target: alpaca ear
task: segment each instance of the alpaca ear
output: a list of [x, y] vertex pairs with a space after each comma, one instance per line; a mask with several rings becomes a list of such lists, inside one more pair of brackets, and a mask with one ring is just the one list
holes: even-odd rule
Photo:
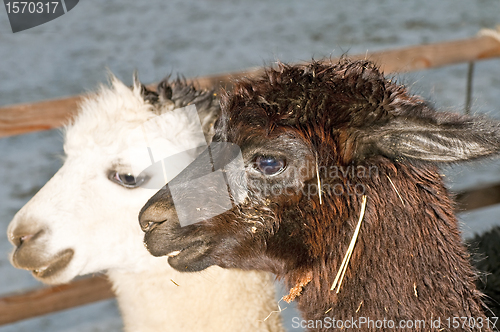
[[206, 97], [196, 103], [198, 115], [199, 116], [203, 131], [208, 142], [210, 142], [212, 137], [214, 134], [214, 126], [215, 122], [219, 117], [221, 112], [220, 105], [220, 101], [217, 95], [214, 91], [207, 91]]
[[359, 152], [366, 154], [380, 154], [393, 159], [407, 158], [424, 161], [437, 162], [455, 162], [469, 160], [492, 155], [500, 153], [500, 123], [495, 121], [477, 118], [465, 117], [453, 114], [440, 113], [430, 118], [396, 118], [387, 124], [364, 135]]
[[171, 101], [172, 99], [173, 91], [169, 81], [170, 76], [168, 76], [160, 82], [157, 87], [157, 91], [161, 101], [165, 102], [166, 100]]
[[138, 72], [136, 69], [133, 74], [133, 85], [134, 89], [139, 89], [141, 96], [144, 100], [145, 101], [151, 103], [149, 104], [154, 104], [158, 102], [158, 95], [157, 93], [153, 91], [148, 89], [145, 85], [140, 82], [138, 76]]

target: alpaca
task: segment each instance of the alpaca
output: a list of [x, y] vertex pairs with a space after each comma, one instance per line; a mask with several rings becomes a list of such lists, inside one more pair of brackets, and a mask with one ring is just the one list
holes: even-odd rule
[[466, 241], [472, 253], [472, 263], [482, 274], [477, 283], [479, 289], [483, 291], [487, 295], [484, 300], [489, 309], [486, 314], [496, 318], [500, 313], [500, 230], [500, 226], [495, 226], [490, 230], [482, 234], [477, 234], [472, 238]]
[[[221, 116], [215, 125], [214, 142], [227, 142], [240, 148], [241, 166], [235, 167], [236, 153], [223, 152], [214, 156], [214, 169], [220, 168], [228, 184], [227, 194], [233, 203], [225, 212], [209, 213], [220, 207], [219, 197], [212, 199], [214, 185], [207, 180], [205, 188], [190, 186], [189, 180], [205, 170], [198, 160], [202, 155], [150, 199], [140, 212], [140, 222], [148, 249], [154, 256], [167, 255], [171, 266], [181, 271], [199, 271], [213, 265], [229, 268], [253, 269], [273, 272], [291, 288], [287, 301], [295, 299], [304, 319], [294, 318], [295, 325], [319, 332], [342, 327], [363, 331], [411, 328], [417, 331], [440, 331], [456, 327], [458, 317], [467, 317], [467, 323], [460, 320], [459, 329], [465, 331], [492, 331], [492, 322], [486, 320], [480, 293], [474, 285], [476, 276], [461, 238], [450, 197], [437, 167], [439, 163], [459, 162], [500, 153], [500, 124], [489, 120], [437, 112], [419, 97], [411, 96], [405, 87], [385, 78], [372, 62], [343, 59], [337, 63], [319, 62], [303, 65], [281, 65], [276, 69], [268, 68], [261, 77], [236, 82], [232, 92], [223, 96]], [[180, 227], [179, 206], [174, 206], [173, 189], [188, 198], [197, 195], [206, 197], [200, 210], [206, 219]]]
[[[65, 283], [78, 276], [104, 271], [112, 283], [123, 318], [125, 331], [282, 331], [279, 315], [263, 321], [276, 306], [273, 279], [269, 273], [214, 268], [198, 274], [183, 274], [171, 268], [165, 259], [152, 257], [142, 244], [142, 232], [137, 223], [137, 215], [148, 198], [166, 183], [155, 187], [155, 176], [146, 170], [140, 173], [151, 160], [146, 156], [145, 163], [135, 149], [141, 150], [142, 125], [161, 118], [163, 122], [147, 127], [147, 136], [152, 147], [160, 141], [164, 156], [174, 155], [175, 159], [165, 163], [168, 177], [173, 178], [182, 168], [181, 154], [185, 150], [184, 159], [185, 166], [196, 157], [197, 146], [207, 144], [200, 124], [208, 135], [220, 110], [219, 99], [213, 91], [199, 91], [192, 85], [179, 80], [171, 82], [165, 80], [159, 85], [158, 93], [148, 90], [136, 81], [132, 89], [112, 77], [112, 87], [104, 87], [94, 96], [90, 96], [85, 100], [77, 117], [66, 129], [64, 148], [66, 158], [63, 166], [54, 176], [15, 216], [8, 229], [8, 236], [15, 248], [10, 261], [15, 267], [30, 270], [35, 278], [45, 283], [54, 284]], [[198, 114], [194, 111], [194, 119], [186, 115], [191, 104], [198, 106]]]

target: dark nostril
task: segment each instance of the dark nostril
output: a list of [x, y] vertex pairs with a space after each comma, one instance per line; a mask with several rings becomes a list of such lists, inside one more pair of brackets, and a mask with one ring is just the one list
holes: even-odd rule
[[145, 232], [151, 231], [155, 226], [155, 225], [163, 223], [168, 220], [171, 222], [176, 220], [177, 216], [174, 208], [174, 204], [171, 196], [170, 191], [167, 185], [150, 198], [146, 204], [144, 205], [139, 214], [139, 222], [141, 229]]
[[142, 231], [145, 232], [149, 229], [152, 222], [146, 218], [145, 219], [141, 213], [139, 216], [139, 223]]
[[141, 220], [140, 222], [141, 228], [143, 232], [147, 232], [151, 230], [155, 224], [158, 224], [162, 222], [156, 222], [148, 220], [143, 221]]
[[164, 211], [158, 209], [153, 206], [143, 208], [139, 215], [139, 223], [143, 233], [149, 231], [155, 226], [153, 225], [163, 223], [166, 219]]
[[20, 246], [27, 241], [28, 241], [33, 238], [33, 234], [26, 234], [28, 235], [16, 236], [12, 236], [12, 241], [15, 246], [18, 247]]
[[44, 230], [42, 230], [33, 234], [29, 234], [17, 235], [13, 234], [11, 237], [11, 240], [13, 244], [17, 247], [19, 247], [25, 243], [34, 239], [34, 238], [39, 236], [43, 231]]
[[19, 239], [20, 245], [21, 245], [25, 242], [29, 240], [34, 236], [32, 235], [23, 235], [25, 236], [21, 236]]

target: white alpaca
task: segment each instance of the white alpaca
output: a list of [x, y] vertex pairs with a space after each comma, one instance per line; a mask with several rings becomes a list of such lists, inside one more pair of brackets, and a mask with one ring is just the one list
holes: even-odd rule
[[[35, 278], [50, 284], [65, 283], [80, 275], [105, 271], [113, 285], [123, 317], [126, 331], [282, 331], [280, 315], [273, 315], [263, 322], [270, 312], [276, 309], [272, 276], [266, 273], [223, 269], [214, 267], [202, 273], [181, 274], [169, 266], [166, 258], [156, 258], [150, 255], [143, 245], [143, 233], [139, 226], [137, 216], [142, 206], [159, 188], [146, 189], [137, 187], [142, 180], [147, 184], [148, 178], [137, 175], [137, 169], [144, 169], [144, 160], [132, 156], [131, 151], [141, 146], [144, 134], [137, 128], [152, 128], [141, 125], [161, 114], [165, 121], [153, 132], [147, 131], [148, 143], [153, 145], [159, 140], [168, 147], [167, 155], [189, 150], [188, 159], [196, 157], [193, 149], [200, 141], [199, 121], [188, 118], [180, 111], [172, 111], [190, 104], [196, 104], [204, 129], [208, 130], [217, 115], [219, 105], [214, 93], [209, 91], [196, 91], [194, 87], [179, 81], [160, 84], [158, 94], [147, 90], [137, 81], [132, 90], [113, 77], [111, 87], [102, 87], [97, 94], [86, 99], [73, 123], [67, 127], [64, 148], [66, 159], [63, 166], [54, 176], [15, 216], [8, 228], [8, 237], [16, 247], [11, 260], [14, 266], [31, 271]], [[171, 169], [166, 163], [167, 178], [173, 176]]]

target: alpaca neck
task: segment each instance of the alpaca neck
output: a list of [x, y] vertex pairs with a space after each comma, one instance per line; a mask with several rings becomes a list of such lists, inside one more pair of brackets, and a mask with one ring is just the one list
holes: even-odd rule
[[[424, 320], [427, 325], [412, 330], [429, 331], [438, 331], [440, 328], [432, 328], [430, 322], [439, 318], [443, 328], [450, 317], [471, 317], [486, 320], [481, 307], [480, 294], [474, 286], [475, 277], [465, 248], [462, 244], [458, 226], [448, 194], [437, 172], [424, 170], [419, 174], [405, 173], [405, 169], [399, 169], [397, 173], [380, 174], [375, 184], [366, 184], [367, 205], [365, 217], [341, 287], [338, 293], [330, 288], [346, 251], [358, 219], [354, 212], [342, 226], [348, 226], [350, 231], [341, 233], [340, 228], [328, 237], [333, 238], [345, 238], [341, 245], [333, 243], [328, 250], [333, 254], [323, 263], [317, 263], [312, 272], [317, 275], [299, 298], [299, 305], [306, 319], [317, 320], [327, 317], [345, 320], [367, 317], [373, 320], [393, 320], [397, 325], [402, 320]], [[352, 196], [350, 206], [357, 206], [359, 215], [361, 197]], [[370, 330], [365, 324], [358, 330]], [[386, 175], [392, 178], [392, 185]], [[483, 331], [490, 330], [483, 326]]]
[[273, 283], [271, 275], [259, 272], [245, 272], [237, 270], [226, 270], [216, 267], [212, 267], [201, 273], [180, 273], [169, 267], [165, 259], [161, 259], [161, 264], [148, 267], [147, 271], [139, 273], [133, 273], [116, 270], [107, 272], [112, 283], [124, 321], [125, 331], [278, 331], [282, 330], [280, 319], [278, 315], [273, 315], [264, 322], [262, 321], [271, 311], [276, 310]]

